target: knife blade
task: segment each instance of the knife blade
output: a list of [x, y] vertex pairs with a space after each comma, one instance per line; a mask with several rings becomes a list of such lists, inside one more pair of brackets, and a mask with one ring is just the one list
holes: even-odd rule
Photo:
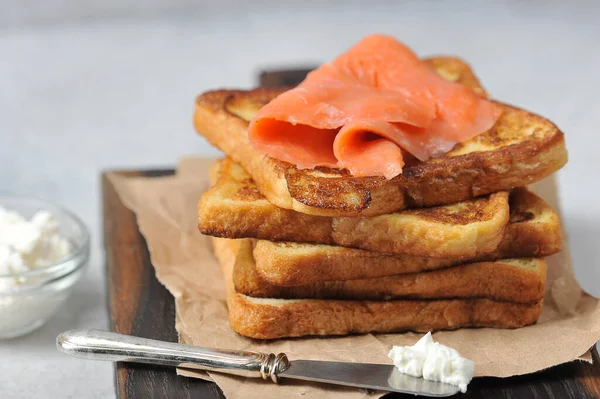
[[257, 352], [212, 349], [154, 340], [98, 330], [71, 330], [57, 335], [57, 348], [68, 355], [91, 360], [119, 361], [162, 365], [224, 373], [247, 377], [261, 377], [277, 383], [281, 379], [294, 379], [382, 391], [405, 393], [434, 397], [443, 397], [456, 394], [459, 390], [456, 386], [409, 376], [401, 373], [393, 365], [302, 360], [289, 361], [285, 354], [269, 354]]
[[290, 367], [279, 373], [279, 378], [292, 378], [301, 380], [363, 388], [375, 390], [403, 393], [434, 397], [444, 397], [453, 395], [459, 392], [459, 388], [453, 385], [441, 383], [410, 376], [399, 372], [396, 367], [392, 365], [322, 361], [295, 360], [290, 362]]

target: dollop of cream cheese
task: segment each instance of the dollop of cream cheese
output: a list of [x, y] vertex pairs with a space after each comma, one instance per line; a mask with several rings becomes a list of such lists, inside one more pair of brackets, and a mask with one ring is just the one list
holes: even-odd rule
[[430, 331], [413, 346], [393, 346], [388, 355], [392, 360], [397, 369], [402, 373], [417, 377], [421, 377], [428, 380], [437, 381], [458, 386], [463, 393], [467, 391], [467, 386], [473, 377], [474, 373], [474, 362], [461, 356], [456, 350], [433, 341]]

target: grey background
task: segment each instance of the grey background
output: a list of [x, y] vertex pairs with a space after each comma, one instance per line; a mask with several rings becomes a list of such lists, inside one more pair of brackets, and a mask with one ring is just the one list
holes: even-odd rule
[[93, 233], [93, 254], [90, 268], [67, 305], [44, 328], [28, 336], [0, 343], [0, 396], [9, 398], [44, 397], [103, 398], [114, 395], [111, 365], [70, 359], [55, 352], [53, 339], [60, 331], [73, 328], [107, 328], [102, 242], [99, 174], [103, 168], [143, 168], [173, 165], [183, 155], [218, 154], [194, 133], [191, 122], [194, 97], [200, 92], [215, 87], [250, 87], [256, 84], [256, 72], [261, 68], [326, 61], [368, 33], [378, 32], [394, 34], [421, 54], [458, 54], [469, 60], [489, 91], [497, 98], [550, 117], [566, 133], [570, 162], [558, 175], [564, 220], [568, 231], [578, 280], [591, 294], [600, 295], [599, 241], [600, 233], [599, 169], [600, 83], [600, 3], [591, 1], [419, 2], [370, 2], [260, 1], [251, 5], [243, 0], [214, 1], [162, 0], [145, 1], [0, 0], [0, 192], [41, 196], [72, 209], [83, 218]]

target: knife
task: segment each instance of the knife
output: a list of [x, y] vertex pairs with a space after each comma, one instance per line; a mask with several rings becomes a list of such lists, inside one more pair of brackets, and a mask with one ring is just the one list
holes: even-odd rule
[[277, 384], [280, 379], [292, 379], [370, 389], [374, 390], [414, 394], [433, 397], [444, 397], [456, 394], [460, 390], [456, 386], [409, 376], [401, 373], [392, 365], [302, 360], [290, 361], [284, 353], [276, 355], [257, 352], [211, 349], [154, 340], [98, 330], [71, 330], [57, 335], [57, 348], [66, 354], [83, 359], [141, 363], [179, 367], [180, 368], [224, 373], [247, 377], [270, 379]]

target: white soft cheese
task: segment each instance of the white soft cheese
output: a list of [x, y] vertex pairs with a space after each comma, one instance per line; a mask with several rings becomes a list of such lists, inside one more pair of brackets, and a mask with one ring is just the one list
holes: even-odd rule
[[[29, 220], [17, 213], [0, 207], [0, 275], [14, 275], [31, 270], [35, 270], [53, 264], [70, 254], [71, 246], [68, 241], [61, 236], [58, 231], [58, 224], [51, 213], [44, 211], [39, 211]], [[23, 279], [14, 278], [13, 283], [18, 284], [24, 283]]]
[[434, 341], [430, 332], [424, 336], [413, 346], [394, 346], [390, 351], [388, 356], [392, 359], [393, 363], [400, 372], [416, 377], [423, 377], [424, 379], [437, 381], [458, 386], [463, 393], [467, 391], [467, 386], [473, 377], [474, 373], [474, 362], [463, 357], [455, 350]]
[[[21, 335], [38, 327], [54, 313], [67, 297], [68, 291], [57, 286], [50, 285], [38, 290], [36, 286], [43, 283], [52, 277], [50, 273], [44, 272], [43, 268], [61, 261], [73, 251], [72, 245], [60, 234], [58, 224], [53, 215], [45, 211], [39, 211], [29, 220], [18, 213], [0, 207], [0, 338], [9, 338]], [[22, 275], [25, 272], [43, 269], [35, 275]]]

